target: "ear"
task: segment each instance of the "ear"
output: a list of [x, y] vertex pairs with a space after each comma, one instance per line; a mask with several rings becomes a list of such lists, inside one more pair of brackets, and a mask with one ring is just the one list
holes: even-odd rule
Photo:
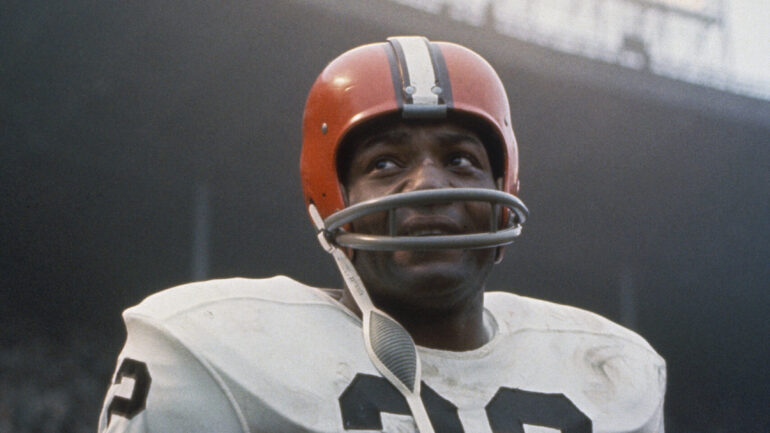
[[494, 264], [498, 264], [501, 263], [504, 257], [504, 248], [505, 247], [501, 246], [496, 248], [495, 253], [495, 257]]

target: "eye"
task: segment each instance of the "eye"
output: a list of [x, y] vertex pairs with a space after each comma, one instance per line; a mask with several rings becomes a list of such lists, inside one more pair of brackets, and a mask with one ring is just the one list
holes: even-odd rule
[[455, 167], [461, 167], [461, 168], [474, 166], [475, 165], [474, 161], [472, 157], [466, 154], [455, 154], [450, 157], [448, 162], [450, 166]]
[[377, 158], [370, 164], [369, 171], [379, 171], [392, 169], [397, 167], [397, 165], [391, 158]]

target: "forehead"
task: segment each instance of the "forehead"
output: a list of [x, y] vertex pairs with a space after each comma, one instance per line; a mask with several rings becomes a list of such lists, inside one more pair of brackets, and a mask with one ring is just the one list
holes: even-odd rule
[[348, 157], [352, 158], [356, 155], [373, 147], [393, 145], [401, 145], [418, 146], [430, 144], [454, 143], [460, 141], [475, 143], [483, 147], [480, 137], [472, 130], [464, 125], [455, 122], [441, 121], [408, 121], [398, 119], [374, 123], [360, 129], [348, 139], [340, 151], [346, 153]]

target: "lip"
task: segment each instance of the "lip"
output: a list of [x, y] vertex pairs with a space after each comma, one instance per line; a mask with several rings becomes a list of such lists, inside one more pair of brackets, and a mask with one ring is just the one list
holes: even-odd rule
[[431, 236], [451, 234], [457, 234], [462, 232], [462, 226], [448, 217], [440, 215], [412, 215], [399, 224], [396, 231], [397, 235], [402, 236]]

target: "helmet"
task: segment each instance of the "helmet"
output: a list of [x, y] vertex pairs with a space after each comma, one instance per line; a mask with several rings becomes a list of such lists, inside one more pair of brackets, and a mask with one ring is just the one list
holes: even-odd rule
[[[446, 42], [432, 42], [423, 37], [390, 37], [386, 42], [364, 45], [345, 52], [330, 63], [322, 72], [310, 90], [303, 117], [303, 139], [300, 168], [305, 203], [309, 210], [325, 221], [324, 228], [338, 244], [352, 248], [371, 249], [388, 249], [476, 248], [497, 246], [512, 242], [528, 214], [527, 209], [517, 197], [519, 187], [517, 146], [512, 127], [506, 92], [500, 79], [492, 67], [478, 54], [462, 46]], [[369, 121], [388, 115], [411, 119], [438, 119], [459, 116], [471, 119], [484, 128], [497, 147], [489, 156], [496, 155], [498, 191], [478, 189], [453, 189], [409, 192], [389, 196], [348, 207], [341, 187], [337, 163], [341, 144], [353, 130]], [[408, 205], [417, 205], [458, 200], [487, 201], [504, 208], [498, 223], [485, 234], [425, 236], [419, 238], [366, 236], [344, 232], [345, 225], [364, 215]]]

